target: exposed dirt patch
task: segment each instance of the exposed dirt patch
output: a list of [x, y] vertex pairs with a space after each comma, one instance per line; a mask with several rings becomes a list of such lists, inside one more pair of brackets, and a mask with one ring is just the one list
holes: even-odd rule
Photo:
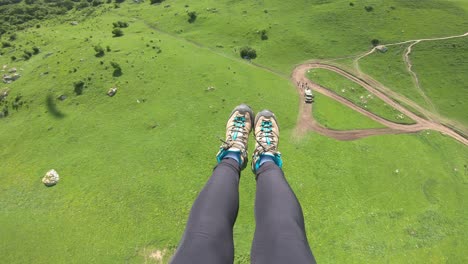
[[[295, 68], [291, 77], [291, 81], [296, 85], [297, 91], [301, 98], [299, 108], [299, 114], [296, 129], [296, 135], [300, 136], [304, 134], [308, 131], [314, 131], [320, 134], [340, 140], [353, 140], [374, 135], [409, 133], [413, 133], [428, 129], [438, 131], [457, 140], [468, 146], [468, 139], [451, 129], [443, 125], [435, 116], [412, 101], [392, 91], [371, 78], [363, 74], [359, 77], [336, 66], [319, 62], [312, 62], [300, 65]], [[308, 79], [306, 76], [307, 71], [315, 68], [319, 68], [332, 71], [358, 84], [386, 103], [415, 121], [415, 124], [409, 125], [398, 124], [383, 118], [356, 105], [350, 101], [336, 93]], [[312, 114], [313, 106], [303, 103], [303, 91], [298, 83], [305, 83], [315, 91], [329, 97], [387, 127], [382, 129], [373, 129], [351, 130], [341, 131], [329, 129], [322, 126], [314, 119]], [[392, 99], [393, 97], [418, 110], [422, 109], [424, 115], [435, 117], [430, 120], [421, 118]]]

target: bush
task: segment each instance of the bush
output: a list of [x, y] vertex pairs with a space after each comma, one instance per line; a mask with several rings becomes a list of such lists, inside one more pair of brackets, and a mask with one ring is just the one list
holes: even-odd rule
[[110, 63], [114, 70], [113, 75], [114, 77], [118, 77], [122, 75], [122, 71], [121, 67], [118, 63], [114, 62], [112, 62]]
[[0, 112], [0, 118], [7, 117], [9, 113], [8, 108], [8, 106], [4, 106], [2, 110]]
[[123, 32], [120, 28], [117, 28], [113, 29], [112, 33], [114, 37], [118, 37], [123, 36]]
[[25, 60], [29, 60], [32, 56], [33, 55], [32, 52], [25, 50], [22, 56]]
[[36, 55], [40, 53], [40, 49], [38, 47], [34, 46], [33, 48], [32, 46], [33, 54]]
[[15, 56], [11, 56], [11, 60], [14, 61], [16, 61], [17, 57]]
[[197, 13], [195, 11], [191, 11], [187, 13], [189, 17], [188, 22], [190, 23], [194, 23], [197, 17]]
[[246, 59], [255, 59], [257, 57], [256, 50], [250, 47], [246, 46], [241, 48], [240, 53], [241, 58]]
[[377, 39], [372, 39], [371, 42], [374, 47], [379, 45], [380, 43], [381, 42]]
[[103, 4], [104, 2], [100, 0], [95, 0], [92, 2], [92, 6], [95, 7]]
[[260, 35], [261, 40], [268, 40], [267, 32], [264, 28], [264, 30], [262, 30], [258, 33], [260, 33]]
[[107, 46], [106, 49], [107, 52], [110, 52], [111, 50], [110, 46]]
[[83, 92], [83, 90], [85, 86], [85, 82], [81, 80], [77, 82], [74, 82], [74, 91], [76, 95], [81, 95]]
[[365, 9], [368, 13], [369, 12], [373, 11], [373, 7], [371, 6], [365, 6]]
[[98, 57], [103, 57], [105, 54], [104, 49], [99, 45], [95, 46], [94, 45], [94, 49], [96, 52], [95, 56]]
[[130, 25], [126, 22], [119, 21], [115, 22], [113, 24], [114, 29], [115, 28], [125, 28], [129, 26]]
[[12, 44], [9, 42], [3, 41], [2, 44], [2, 48], [12, 47]]
[[150, 4], [159, 4], [163, 2], [165, 0], [150, 0]]

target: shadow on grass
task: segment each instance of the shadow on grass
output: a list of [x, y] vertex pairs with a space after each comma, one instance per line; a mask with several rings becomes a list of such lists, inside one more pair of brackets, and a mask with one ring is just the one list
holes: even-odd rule
[[59, 111], [54, 100], [54, 98], [53, 96], [49, 94], [46, 98], [46, 106], [49, 114], [51, 114], [54, 118], [61, 119], [65, 117], [65, 114]]

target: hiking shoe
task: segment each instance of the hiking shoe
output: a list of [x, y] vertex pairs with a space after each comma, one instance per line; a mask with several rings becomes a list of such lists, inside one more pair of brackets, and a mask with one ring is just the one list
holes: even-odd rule
[[281, 168], [282, 164], [281, 154], [278, 150], [279, 136], [279, 127], [274, 113], [268, 110], [263, 110], [257, 114], [255, 119], [254, 126], [254, 132], [256, 143], [254, 152], [252, 158], [252, 171], [255, 173], [260, 166], [260, 160], [262, 155], [266, 155], [270, 156], [276, 164]]
[[239, 164], [242, 170], [245, 168], [248, 160], [247, 153], [248, 137], [253, 125], [253, 119], [254, 115], [252, 110], [249, 106], [245, 104], [241, 104], [234, 109], [231, 114], [227, 122], [226, 129], [226, 139], [225, 141], [221, 139], [223, 142], [217, 155], [217, 159], [218, 163], [228, 154], [234, 152], [238, 152], [240, 157]]

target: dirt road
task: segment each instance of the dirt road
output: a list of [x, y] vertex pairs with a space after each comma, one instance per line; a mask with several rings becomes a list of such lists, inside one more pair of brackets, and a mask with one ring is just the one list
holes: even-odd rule
[[[468, 146], [468, 140], [461, 135], [437, 121], [425, 119], [418, 116], [395, 101], [391, 97], [401, 101], [408, 105], [417, 109], [421, 108], [424, 114], [428, 114], [426, 110], [420, 107], [415, 103], [394, 92], [386, 93], [391, 90], [374, 80], [364, 75], [358, 77], [334, 65], [318, 62], [312, 62], [299, 65], [294, 70], [291, 77], [292, 82], [296, 85], [298, 93], [301, 97], [300, 102], [298, 123], [296, 129], [296, 134], [301, 135], [309, 131], [314, 131], [320, 134], [340, 140], [352, 140], [375, 135], [390, 134], [415, 133], [424, 130], [433, 130], [438, 131], [457, 140]], [[358, 84], [375, 96], [381, 99], [386, 103], [415, 121], [415, 124], [409, 125], [398, 124], [383, 118], [356, 105], [352, 102], [332, 91], [308, 79], [306, 76], [307, 71], [315, 68], [319, 68], [332, 71]], [[370, 129], [339, 131], [323, 127], [314, 120], [312, 113], [313, 108], [311, 104], [305, 104], [303, 98], [304, 92], [298, 83], [307, 83], [310, 88], [314, 91], [329, 97], [387, 127], [382, 129]]]

